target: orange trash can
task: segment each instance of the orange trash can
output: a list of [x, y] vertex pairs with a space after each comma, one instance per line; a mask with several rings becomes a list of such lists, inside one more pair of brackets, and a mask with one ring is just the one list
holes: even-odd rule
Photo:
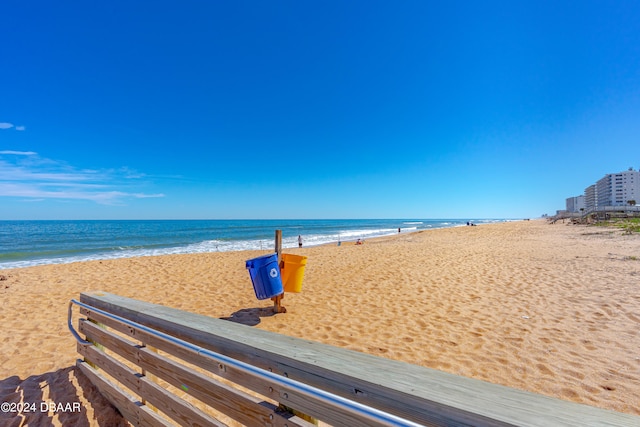
[[284, 291], [297, 293], [301, 292], [305, 267], [307, 262], [307, 256], [302, 256], [290, 254], [282, 254], [281, 263], [281, 275]]

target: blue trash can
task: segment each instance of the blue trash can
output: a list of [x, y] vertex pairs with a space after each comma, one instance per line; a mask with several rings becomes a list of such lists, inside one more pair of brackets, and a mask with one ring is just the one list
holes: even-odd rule
[[271, 298], [283, 293], [283, 286], [280, 271], [277, 260], [277, 254], [271, 254], [252, 259], [246, 261], [246, 267], [249, 271], [256, 296], [259, 300]]

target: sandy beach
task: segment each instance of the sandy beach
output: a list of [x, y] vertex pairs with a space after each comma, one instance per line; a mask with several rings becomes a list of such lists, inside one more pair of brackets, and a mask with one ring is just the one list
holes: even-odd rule
[[74, 367], [77, 356], [75, 342], [66, 326], [68, 301], [84, 291], [100, 290], [218, 318], [233, 317], [257, 328], [321, 342], [580, 403], [640, 416], [640, 234], [626, 235], [617, 230], [534, 220], [432, 230], [367, 241], [362, 246], [351, 243], [285, 250], [308, 257], [302, 294], [287, 294], [282, 302], [288, 313], [258, 317], [254, 308], [271, 306], [271, 301], [257, 301], [244, 262], [269, 251], [256, 251], [162, 256], [42, 266], [0, 271], [0, 297], [2, 301], [2, 326], [0, 333], [0, 395], [2, 402], [80, 401], [82, 412], [22, 414], [0, 413], [0, 426], [39, 425], [127, 425]]

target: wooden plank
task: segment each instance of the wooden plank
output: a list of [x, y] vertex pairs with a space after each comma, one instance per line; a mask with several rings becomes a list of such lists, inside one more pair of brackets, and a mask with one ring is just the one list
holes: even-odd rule
[[[429, 408], [430, 403], [410, 394], [398, 395], [398, 390], [384, 390], [383, 394], [373, 393], [380, 384], [371, 384], [367, 379], [375, 376], [369, 364], [384, 360], [372, 356], [255, 329], [246, 326], [194, 314], [101, 292], [81, 295], [81, 301], [101, 309], [146, 325], [261, 368], [282, 374], [325, 390], [418, 422], [432, 422], [440, 408]], [[336, 361], [335, 351], [339, 355], [345, 351], [355, 358], [365, 358], [363, 362], [348, 360], [347, 364], [361, 368], [360, 379], [341, 372], [344, 364], [326, 363]], [[414, 365], [403, 364], [393, 372], [400, 377]], [[456, 411], [456, 421], [461, 425], [471, 425], [463, 422], [464, 418]], [[412, 387], [415, 381], [412, 376], [407, 382]], [[154, 342], [150, 344], [160, 348], [160, 344]], [[470, 419], [480, 419], [469, 413]], [[111, 326], [106, 320], [95, 318]], [[216, 330], [215, 335], [208, 331]]]
[[93, 363], [95, 367], [103, 370], [133, 392], [137, 392], [139, 389], [139, 381], [141, 374], [138, 373], [132, 370], [121, 362], [108, 355], [103, 351], [93, 346], [85, 346], [78, 344], [77, 352]]
[[86, 362], [78, 360], [76, 364], [81, 371], [110, 403], [119, 410], [119, 411], [126, 419], [135, 424], [139, 421], [137, 400], [123, 391], [117, 386], [100, 374]]
[[[103, 346], [118, 354], [127, 360], [133, 363], [138, 363], [138, 359], [137, 352], [135, 348], [140, 346], [137, 343], [118, 336], [98, 326], [94, 323], [83, 319], [79, 319], [78, 331], [86, 336], [88, 340], [98, 343]], [[110, 319], [106, 318], [111, 323]]]
[[[142, 330], [127, 325], [97, 313], [90, 313], [83, 310], [83, 313], [89, 316], [94, 320], [143, 342], [149, 343], [158, 348], [191, 363], [264, 395], [283, 402], [287, 402], [289, 406], [294, 406], [291, 402], [295, 402], [295, 409], [337, 426], [372, 426], [376, 424], [370, 419], [354, 417], [352, 413], [341, 411], [326, 407], [314, 400], [302, 397], [297, 399], [295, 392], [288, 388], [282, 389], [271, 383], [258, 381], [253, 377], [248, 375], [229, 366], [222, 366], [208, 358], [159, 338]], [[81, 327], [80, 331], [100, 342], [106, 342], [107, 336], [103, 329], [95, 328], [92, 322], [85, 322]], [[130, 355], [125, 350], [122, 354], [130, 360], [135, 360], [136, 356]], [[474, 418], [471, 418], [468, 423], [458, 425], [473, 425]], [[287, 375], [287, 368], [281, 370]], [[290, 400], [286, 398], [287, 394], [291, 396]], [[303, 420], [295, 416], [295, 419]], [[475, 422], [479, 419], [475, 416]]]
[[[245, 425], [267, 425], [272, 423], [273, 418], [277, 417], [282, 418], [279, 414], [275, 414], [275, 406], [240, 391], [197, 372], [188, 370], [176, 362], [155, 355], [144, 349], [140, 349], [140, 364], [148, 370], [176, 387], [180, 388], [201, 401]], [[286, 419], [283, 419], [281, 425], [285, 424]]]
[[[80, 319], [79, 331], [95, 342], [101, 343], [106, 348], [135, 363], [141, 368], [179, 388], [213, 408], [246, 425], [262, 425], [311, 427], [311, 424], [298, 417], [286, 417], [276, 411], [276, 406], [226, 385], [214, 379], [201, 374], [161, 355], [147, 347], [143, 347], [99, 327], [95, 323]], [[96, 349], [78, 344], [78, 352], [93, 361], [119, 380], [130, 389], [136, 391], [140, 390], [139, 381], [141, 375], [136, 376], [134, 383], [130, 375], [123, 375], [123, 365]], [[118, 322], [105, 318], [110, 323], [115, 326]], [[200, 359], [209, 359], [199, 355]], [[147, 397], [140, 394], [141, 399]], [[217, 364], [211, 366], [217, 368]]]
[[[212, 381], [208, 378], [193, 372], [189, 372], [170, 360], [160, 360], [144, 349], [140, 349], [141, 363], [148, 362], [144, 364], [150, 372], [155, 372], [158, 376], [178, 387], [184, 384], [189, 384], [189, 393], [194, 392], [195, 397], [201, 396], [208, 403], [246, 425], [259, 425], [308, 426], [310, 423], [285, 418], [275, 412], [276, 406], [240, 392], [228, 386]], [[282, 388], [272, 383], [271, 387], [279, 396], [279, 400], [286, 400], [288, 405], [317, 417], [334, 426], [357, 427], [373, 427], [384, 424], [377, 423], [367, 418], [325, 404], [317, 399], [307, 396], [297, 399], [287, 399], [289, 395], [293, 396], [294, 392], [289, 389]], [[250, 376], [244, 376], [248, 381], [242, 381], [244, 386], [253, 389], [263, 389], [269, 384]], [[208, 399], [209, 392], [215, 396], [216, 400]], [[205, 359], [204, 355], [198, 358]]]
[[140, 394], [146, 397], [149, 403], [153, 405], [179, 424], [186, 427], [197, 426], [227, 427], [225, 424], [205, 413], [191, 404], [176, 396], [144, 377], [140, 381]]
[[428, 425], [450, 425], [501, 426], [508, 425], [531, 426], [573, 426], [578, 422], [583, 425], [638, 426], [640, 417], [561, 400], [413, 365], [261, 330], [230, 322], [102, 292], [81, 293], [82, 302], [194, 343], [198, 345], [274, 372], [287, 375], [291, 378], [416, 422]]
[[189, 403], [165, 390], [157, 384], [100, 350], [93, 346], [79, 346], [80, 353], [94, 361], [99, 368], [120, 381], [133, 391], [166, 414], [175, 421], [184, 426], [191, 426], [196, 425], [225, 427], [226, 425], [211, 417]]
[[85, 362], [78, 360], [76, 364], [80, 370], [89, 380], [111, 404], [118, 409], [121, 414], [130, 422], [135, 425], [153, 427], [163, 426], [168, 427], [173, 427], [172, 423], [153, 412], [129, 395], [123, 391], [116, 385], [107, 379]]
[[[267, 382], [257, 387], [252, 377], [245, 373], [230, 366], [223, 365], [208, 357], [203, 357], [195, 351], [174, 344], [161, 339], [156, 336], [128, 326], [96, 313], [92, 313], [92, 316], [101, 320], [112, 329], [128, 334], [138, 339], [187, 362], [200, 367], [218, 376], [243, 386], [247, 387], [260, 394], [277, 399], [278, 393], [269, 389], [274, 385]], [[80, 326], [79, 330], [89, 336], [93, 337], [97, 340], [106, 341], [106, 333], [99, 329], [93, 328], [91, 322], [86, 322]], [[137, 355], [131, 354], [123, 348], [120, 352], [124, 357], [137, 363]]]
[[[275, 406], [234, 389], [205, 376], [200, 376], [177, 363], [148, 350], [125, 339], [95, 326], [93, 322], [80, 319], [79, 330], [89, 338], [104, 345], [108, 349], [113, 349], [128, 360], [136, 362], [139, 366], [180, 388], [185, 384], [190, 384], [185, 391], [212, 407], [247, 425], [263, 425], [308, 427], [313, 425], [302, 418], [291, 414], [283, 414], [275, 411]], [[284, 398], [291, 389], [281, 388], [274, 383], [260, 380], [241, 371], [236, 370], [229, 366], [222, 366], [208, 357], [156, 337], [141, 330], [136, 329], [94, 312], [92, 316], [99, 318], [109, 327], [129, 333], [144, 341], [151, 340], [158, 349], [165, 351], [186, 361], [255, 391], [271, 397], [275, 400]], [[316, 399], [307, 397], [298, 401], [296, 408], [302, 412], [313, 415], [337, 426], [376, 426], [371, 420], [333, 407], [324, 405]]]

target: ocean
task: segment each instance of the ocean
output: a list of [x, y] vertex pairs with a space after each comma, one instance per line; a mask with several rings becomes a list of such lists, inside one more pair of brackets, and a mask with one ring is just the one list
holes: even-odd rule
[[81, 261], [161, 255], [248, 250], [273, 250], [275, 229], [282, 229], [284, 249], [298, 246], [298, 235], [302, 236], [304, 246], [310, 246], [397, 234], [399, 229], [404, 233], [422, 230], [466, 225], [467, 221], [478, 224], [504, 221], [497, 219], [370, 219], [366, 220], [136, 220], [0, 221], [0, 269], [18, 268], [38, 265], [68, 263]]

